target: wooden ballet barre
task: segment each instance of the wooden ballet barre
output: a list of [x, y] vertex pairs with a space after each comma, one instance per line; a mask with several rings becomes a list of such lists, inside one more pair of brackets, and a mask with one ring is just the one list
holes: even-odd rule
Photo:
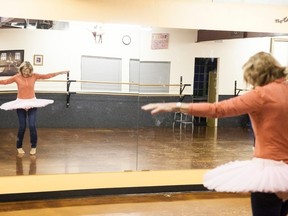
[[[180, 93], [179, 97], [181, 98], [183, 97], [182, 94], [186, 86], [191, 86], [191, 84], [183, 84], [182, 81], [182, 77], [180, 77], [180, 84], [145, 84], [130, 82], [111, 82], [88, 80], [70, 80], [69, 75], [69, 73], [67, 73], [67, 80], [55, 80], [51, 79], [39, 80], [39, 82], [65, 82], [66, 84], [66, 95], [67, 93], [66, 100], [66, 107], [68, 108], [70, 105], [70, 100], [71, 94], [108, 94], [109, 93], [100, 92], [82, 92], [84, 91], [78, 92], [71, 92], [70, 90], [70, 86], [72, 82], [87, 83], [101, 84], [118, 85], [133, 85], [145, 87], [180, 87]], [[113, 94], [116, 95], [130, 95], [132, 94], [115, 93]], [[110, 95], [112, 93], [110, 92], [109, 92]]]
[[138, 85], [138, 83], [128, 82], [116, 82], [100, 81], [84, 80], [76, 80], [76, 82], [87, 83], [103, 84], [118, 84], [133, 85]]
[[110, 82], [100, 81], [84, 80], [40, 80], [37, 82], [65, 82], [65, 83], [69, 82], [73, 82], [88, 83], [103, 84], [119, 84], [134, 85], [139, 85], [138, 83], [124, 82]]
[[123, 93], [107, 92], [94, 92], [80, 91], [78, 92], [73, 92], [73, 94], [86, 94], [101, 95], [115, 95], [128, 96], [132, 96], [137, 95], [138, 97], [138, 94], [132, 93]]
[[[70, 90], [70, 92], [64, 91], [47, 91], [39, 90], [35, 90], [35, 93], [45, 93], [62, 94], [90, 94], [113, 95], [132, 95], [136, 93], [125, 93], [109, 92], [104, 92], [88, 91], [75, 91], [71, 92]], [[0, 91], [0, 94], [6, 94], [13, 93], [17, 93], [17, 90], [12, 90], [10, 91]]]
[[11, 90], [7, 91], [0, 91], [0, 94], [4, 94], [17, 93], [17, 90]]
[[67, 94], [67, 92], [65, 91], [46, 91], [36, 90], [35, 93], [47, 93], [60, 94]]
[[43, 80], [45, 79], [41, 80], [37, 80], [37, 82], [65, 82], [66, 84], [67, 80], [59, 80], [47, 79]]
[[[130, 82], [108, 82], [87, 80], [75, 80], [75, 82], [91, 83], [102, 84], [123, 84], [130, 85], [147, 86], [161, 86], [159, 87], [164, 86], [162, 87], [171, 86], [180, 86], [180, 84], [145, 84]], [[190, 84], [186, 84], [184, 85], [188, 85]]]
[[[131, 85], [148, 86], [161, 86], [165, 87], [169, 86], [173, 86], [177, 87], [182, 85], [180, 84], [145, 84], [130, 82], [114, 82], [102, 81], [84, 80], [40, 80], [37, 82], [66, 82], [64, 83], [71, 82], [87, 83], [104, 84], [116, 84]], [[191, 84], [184, 84], [181, 86], [191, 86]]]
[[[67, 92], [65, 91], [47, 91], [35, 90], [35, 93], [46, 93], [61, 94], [67, 94]], [[9, 91], [0, 91], [0, 94], [8, 94], [13, 93], [17, 94], [18, 91], [16, 89], [15, 91], [13, 90]]]
[[173, 86], [177, 86], [177, 87], [181, 85], [178, 84], [139, 84], [139, 86], [155, 86], [164, 87]]

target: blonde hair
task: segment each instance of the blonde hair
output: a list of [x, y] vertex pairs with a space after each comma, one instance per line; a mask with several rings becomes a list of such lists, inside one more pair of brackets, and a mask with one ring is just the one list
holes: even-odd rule
[[33, 72], [33, 68], [32, 64], [28, 61], [24, 61], [19, 67], [19, 71], [23, 76], [22, 72], [23, 70], [28, 69], [29, 69], [31, 73]]
[[259, 52], [249, 58], [249, 60], [244, 64], [242, 68], [244, 72], [244, 79], [246, 83], [250, 84], [254, 87], [259, 86], [263, 86], [280, 78], [286, 77], [288, 72], [286, 67], [281, 66], [275, 58], [269, 53], [263, 52]]

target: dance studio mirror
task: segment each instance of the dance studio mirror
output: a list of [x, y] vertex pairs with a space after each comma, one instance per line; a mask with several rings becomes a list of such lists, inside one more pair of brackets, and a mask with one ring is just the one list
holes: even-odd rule
[[[1, 142], [0, 149], [2, 169], [0, 176], [15, 175], [104, 172], [152, 170], [201, 169], [210, 168], [231, 160], [251, 158], [253, 138], [246, 116], [219, 121], [208, 120], [206, 125], [206, 119], [194, 117], [194, 125], [189, 123], [180, 124], [175, 113], [153, 116], [140, 110], [141, 106], [149, 102], [188, 101], [211, 101], [235, 96], [238, 91], [245, 90], [246, 86], [243, 84], [241, 66], [250, 55], [261, 50], [270, 52], [271, 36], [246, 38], [236, 37], [245, 34], [240, 32], [230, 32], [230, 39], [221, 39], [198, 42], [199, 31], [192, 29], [174, 29], [112, 24], [73, 22], [54, 22], [52, 29], [38, 29], [32, 25], [28, 28], [0, 28], [1, 42], [0, 40], [1, 53], [10, 53], [16, 50], [24, 50], [24, 59], [33, 62], [35, 72], [44, 73], [62, 70], [70, 70], [69, 76], [62, 76], [36, 83], [37, 98], [50, 98], [54, 100], [54, 105], [39, 109], [37, 118], [38, 130], [38, 144], [36, 157], [25, 154], [22, 158], [15, 154], [15, 146], [17, 131], [17, 117], [14, 111], [1, 111]], [[16, 86], [1, 86], [1, 103], [14, 99]], [[213, 77], [213, 83], [204, 83], [203, 78], [204, 74], [196, 74], [203, 69], [205, 69], [205, 76]], [[29, 153], [29, 129], [25, 136], [24, 148]], [[11, 60], [1, 55], [1, 62]], [[7, 65], [2, 64], [1, 73], [7, 69]], [[207, 97], [209, 93], [214, 95], [214, 99]], [[236, 123], [239, 127], [230, 127]]]

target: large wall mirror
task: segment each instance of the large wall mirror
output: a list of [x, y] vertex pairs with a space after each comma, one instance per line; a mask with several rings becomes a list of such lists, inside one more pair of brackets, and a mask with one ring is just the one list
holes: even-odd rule
[[[146, 103], [176, 101], [198, 102], [207, 101], [211, 102], [237, 96], [248, 89], [243, 82], [241, 66], [250, 56], [259, 51], [270, 52], [272, 45], [274, 54], [278, 56], [279, 52], [283, 52], [283, 46], [277, 42], [285, 40], [286, 36], [267, 32], [266, 26], [271, 25], [270, 29], [278, 29], [285, 25], [286, 19], [281, 17], [282, 10], [273, 18], [274, 11], [260, 21], [267, 22], [263, 28], [265, 33], [260, 32], [261, 27], [255, 24], [255, 32], [251, 31], [256, 14], [246, 10], [248, 18], [242, 17], [248, 24], [244, 26], [239, 24], [239, 18], [229, 17], [229, 22], [221, 16], [219, 20], [225, 20], [225, 25], [215, 25], [215, 30], [204, 22], [198, 25], [189, 19], [197, 27], [177, 26], [178, 19], [183, 20], [183, 15], [174, 20], [170, 20], [172, 26], [164, 27], [157, 23], [153, 25], [136, 25], [75, 21], [65, 21], [34, 19], [1, 17], [0, 42], [0, 79], [6, 78], [6, 72], [17, 68], [14, 64], [23, 58], [32, 62], [36, 73], [44, 73], [70, 69], [69, 77], [63, 75], [50, 80], [38, 82], [36, 86], [37, 97], [54, 99], [54, 105], [39, 109], [37, 122], [39, 139], [36, 157], [29, 155], [29, 131], [27, 127], [24, 149], [27, 153], [22, 157], [17, 156], [15, 146], [17, 131], [17, 117], [14, 111], [0, 111], [0, 157], [1, 169], [0, 176], [117, 172], [153, 170], [183, 170], [208, 169], [232, 160], [250, 158], [252, 154], [253, 135], [249, 129], [249, 119], [245, 116], [220, 120], [181, 116], [187, 121], [180, 125], [178, 113], [174, 113], [152, 116], [141, 111], [141, 106]], [[16, 98], [16, 85], [0, 86], [0, 104]], [[247, 30], [239, 31], [243, 27]]]
[[[71, 70], [69, 76], [60, 76], [47, 81], [39, 81], [36, 86], [37, 97], [42, 98], [48, 97], [54, 99], [54, 104], [38, 111], [38, 127], [39, 143], [37, 156], [18, 156], [15, 151], [15, 146], [17, 131], [17, 122], [16, 113], [12, 111], [1, 111], [1, 151], [2, 165], [1, 176], [37, 174], [54, 174], [156, 170], [209, 169], [228, 161], [239, 159], [239, 150], [241, 159], [250, 158], [252, 153], [253, 135], [246, 124], [250, 123], [243, 117], [220, 121], [211, 121], [196, 117], [183, 124], [177, 119], [177, 113], [152, 116], [141, 111], [140, 107], [145, 103], [183, 100], [189, 102], [209, 101], [211, 102], [235, 96], [235, 89], [245, 89], [242, 77], [241, 65], [253, 54], [259, 51], [270, 52], [272, 34], [250, 33], [251, 37], [247, 37], [247, 33], [231, 31], [202, 31], [191, 29], [184, 29], [149, 27], [129, 25], [76, 22], [66, 22], [19, 19], [2, 22], [0, 31], [1, 37], [1, 79], [7, 78], [5, 72], [15, 65], [9, 56], [17, 59], [17, 50], [24, 50], [24, 59], [33, 62], [35, 72], [44, 73], [67, 69]], [[1, 86], [1, 104], [15, 98], [16, 85]], [[27, 127], [24, 149], [29, 153], [29, 131]], [[41, 62], [37, 62], [38, 57]]]

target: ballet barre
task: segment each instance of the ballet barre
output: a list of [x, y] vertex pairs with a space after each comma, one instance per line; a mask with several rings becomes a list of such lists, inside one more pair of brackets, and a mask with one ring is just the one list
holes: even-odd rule
[[[71, 82], [87, 83], [104, 84], [118, 84], [129, 85], [146, 86], [158, 86], [162, 87], [175, 86], [180, 86], [180, 84], [145, 84], [130, 82], [114, 82], [102, 81], [84, 80], [71, 80], [65, 81], [67, 80], [39, 80], [36, 82], [66, 82], [73, 83]], [[191, 86], [191, 84], [190, 84], [186, 84], [184, 85]]]
[[237, 82], [235, 79], [234, 86], [234, 96], [238, 96], [241, 91], [249, 91], [249, 89], [241, 89], [237, 88]]
[[[131, 82], [115, 82], [87, 80], [74, 80], [70, 79], [69, 74], [68, 72], [67, 74], [67, 79], [65, 80], [49, 79], [43, 79], [36, 81], [39, 82], [57, 82], [66, 83], [66, 91], [53, 91], [53, 93], [64, 94], [66, 94], [66, 108], [70, 107], [70, 103], [71, 95], [74, 94], [105, 94], [107, 95], [108, 93], [102, 92], [78, 91], [80, 92], [74, 91], [70, 91], [71, 84], [74, 83], [90, 83], [98, 84], [119, 85], [123, 85], [149, 87], [178, 87], [180, 88], [179, 97], [182, 101], [184, 98], [183, 94], [182, 96], [184, 90], [187, 86], [191, 86], [191, 84], [183, 84], [182, 81], [182, 75], [180, 78], [180, 84], [147, 84]], [[0, 94], [17, 93], [17, 90], [10, 90], [8, 91], [0, 91]], [[109, 92], [109, 96], [110, 95], [130, 95], [132, 94], [126, 93], [117, 93]], [[37, 90], [34, 92], [39, 93], [51, 93], [51, 90], [50, 92], [44, 91], [37, 91]]]
[[183, 80], [181, 75], [180, 77], [180, 89], [179, 96], [180, 94], [179, 98], [179, 102], [182, 102], [184, 100], [185, 96], [184, 94], [183, 96], [183, 92], [186, 87], [191, 86], [191, 84], [183, 84]]
[[[66, 82], [66, 95], [67, 93], [66, 100], [66, 107], [68, 108], [70, 105], [70, 99], [72, 94], [95, 94], [95, 92], [82, 92], [84, 91], [78, 92], [71, 92], [70, 89], [71, 83], [86, 83], [103, 84], [114, 85], [112, 84], [125, 85], [132, 85], [146, 87], [179, 87], [179, 98], [180, 98], [182, 102], [185, 96], [185, 94], [183, 97], [183, 92], [186, 87], [191, 86], [191, 84], [183, 84], [182, 77], [181, 75], [180, 80], [180, 84], [146, 84], [130, 82], [111, 82], [88, 80], [71, 80], [69, 76], [69, 73], [67, 73], [67, 80], [40, 80], [38, 81], [47, 82]], [[130, 94], [120, 94], [123, 95], [132, 95]], [[98, 91], [97, 94], [99, 94]], [[119, 94], [120, 93], [116, 94], [119, 95]], [[106, 93], [101, 93], [104, 94]]]

